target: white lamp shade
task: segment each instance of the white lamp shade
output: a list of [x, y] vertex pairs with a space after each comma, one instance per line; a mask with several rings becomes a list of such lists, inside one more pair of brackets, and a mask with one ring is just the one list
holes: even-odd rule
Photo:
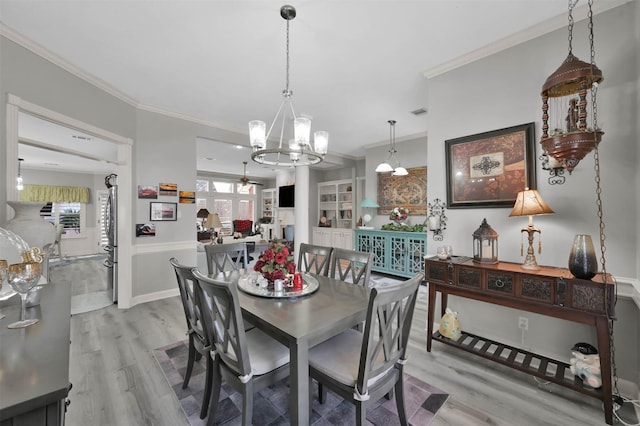
[[408, 171], [403, 167], [398, 165], [392, 174], [394, 176], [404, 176], [408, 175]]
[[266, 138], [265, 134], [266, 130], [266, 123], [262, 121], [258, 120], [254, 120], [249, 122], [250, 143], [253, 148], [264, 149], [266, 145]]
[[321, 155], [325, 155], [328, 150], [328, 141], [329, 135], [327, 131], [315, 131], [314, 134], [314, 148], [315, 152]]
[[386, 172], [390, 172], [394, 170], [392, 166], [388, 163], [386, 161], [384, 162], [379, 164], [375, 170], [375, 172], [382, 173]]
[[[300, 151], [300, 147], [296, 142], [294, 139], [290, 139], [289, 142], [289, 149], [292, 150], [296, 151]], [[294, 153], [290, 153], [289, 156], [292, 161], [298, 161], [300, 158], [300, 154], [301, 153], [298, 152]]]
[[310, 144], [310, 134], [311, 120], [305, 117], [297, 117], [294, 122], [294, 130], [295, 140], [298, 145], [302, 146]]

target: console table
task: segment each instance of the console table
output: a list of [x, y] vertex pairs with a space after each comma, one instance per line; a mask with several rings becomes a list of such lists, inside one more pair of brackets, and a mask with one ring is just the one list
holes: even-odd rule
[[39, 317], [40, 322], [23, 329], [7, 329], [7, 325], [17, 319], [20, 314], [20, 304], [19, 297], [15, 296], [1, 304], [2, 312], [7, 316], [0, 321], [0, 371], [0, 426], [63, 425], [66, 405], [66, 399], [70, 388], [69, 377], [70, 317], [70, 282], [57, 282], [45, 285], [41, 297], [41, 304], [27, 309], [27, 317]]
[[424, 257], [427, 247], [427, 234], [423, 232], [410, 232], [375, 230], [368, 230], [356, 229], [355, 234], [355, 249], [359, 251], [370, 252], [374, 254], [371, 270], [399, 276], [412, 277], [424, 270]]
[[[522, 269], [520, 264], [503, 262], [492, 265], [475, 263], [467, 257], [454, 257], [448, 260], [440, 260], [435, 257], [425, 259], [425, 276], [429, 289], [427, 329], [427, 351], [431, 350], [433, 339], [460, 349], [602, 400], [607, 424], [613, 423], [611, 354], [609, 336], [609, 319], [614, 317], [614, 286], [612, 280], [605, 280], [601, 274], [591, 280], [577, 279], [565, 268], [543, 267], [536, 271]], [[452, 295], [594, 326], [597, 333], [597, 346], [601, 361], [602, 387], [597, 389], [592, 388], [571, 373], [569, 364], [539, 355], [462, 331], [462, 336], [457, 340], [446, 338], [437, 331], [432, 334], [437, 291], [441, 293], [441, 316], [445, 313], [448, 295]]]

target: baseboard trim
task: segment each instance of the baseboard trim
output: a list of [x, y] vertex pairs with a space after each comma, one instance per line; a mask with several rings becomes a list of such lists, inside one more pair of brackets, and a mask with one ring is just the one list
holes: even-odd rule
[[131, 306], [134, 306], [138, 304], [159, 300], [176, 296], [179, 296], [179, 290], [177, 287], [174, 289], [166, 290], [132, 297]]

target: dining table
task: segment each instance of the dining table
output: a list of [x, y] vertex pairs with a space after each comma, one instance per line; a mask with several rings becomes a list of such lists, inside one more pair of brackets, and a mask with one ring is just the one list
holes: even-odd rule
[[[317, 290], [312, 293], [297, 297], [262, 297], [239, 290], [239, 300], [243, 317], [264, 332], [288, 347], [290, 351], [290, 425], [308, 425], [310, 417], [309, 367], [308, 358], [310, 348], [356, 325], [365, 320], [368, 303], [369, 291], [367, 287], [346, 282], [315, 274], [311, 274], [318, 282]], [[246, 272], [241, 270], [213, 275], [212, 278], [238, 282]]]

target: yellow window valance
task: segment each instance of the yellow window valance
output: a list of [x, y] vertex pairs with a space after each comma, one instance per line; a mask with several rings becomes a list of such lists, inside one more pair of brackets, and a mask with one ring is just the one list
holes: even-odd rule
[[88, 204], [89, 202], [90, 193], [89, 188], [85, 187], [53, 186], [45, 185], [24, 184], [24, 188], [20, 193], [20, 201], [51, 202], [75, 202]]

